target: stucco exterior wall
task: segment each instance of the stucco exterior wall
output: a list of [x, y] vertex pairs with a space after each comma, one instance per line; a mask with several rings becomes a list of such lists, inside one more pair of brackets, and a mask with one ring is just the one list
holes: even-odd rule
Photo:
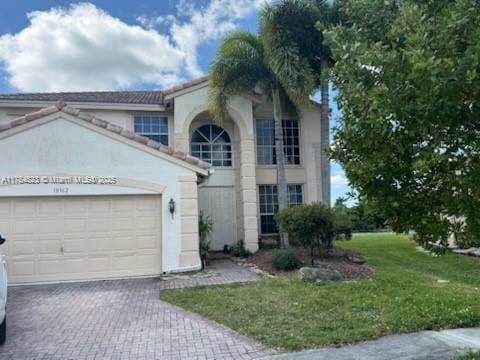
[[[251, 251], [256, 251], [258, 247], [257, 195], [257, 190], [255, 180], [255, 149], [253, 111], [252, 101], [244, 97], [238, 96], [233, 98], [229, 105], [229, 109], [234, 126], [228, 122], [224, 124], [231, 137], [234, 143], [234, 167], [230, 170], [219, 169], [211, 176], [206, 185], [227, 186], [234, 183], [237, 201], [236, 207], [237, 217], [237, 238], [244, 241], [245, 246]], [[195, 120], [202, 124], [202, 115], [207, 112], [207, 104], [208, 86], [183, 94], [175, 98], [174, 115], [175, 120], [174, 129], [174, 143], [176, 148], [185, 152], [190, 152], [190, 137], [193, 130], [192, 124]]]
[[[187, 261], [181, 260], [182, 248], [182, 213], [187, 204], [181, 201], [181, 179], [186, 177], [190, 179], [196, 176], [195, 171], [158, 157], [110, 137], [102, 133], [103, 129], [96, 131], [87, 127], [94, 125], [76, 123], [66, 114], [55, 114], [28, 125], [40, 124], [12, 136], [6, 137], [11, 131], [0, 133], [0, 152], [2, 156], [0, 162], [0, 176], [39, 175], [66, 175], [111, 176], [128, 180], [123, 182], [123, 186], [97, 185], [68, 185], [68, 193], [56, 194], [52, 184], [0, 186], [0, 196], [48, 196], [138, 194], [162, 194], [162, 261], [163, 271], [191, 270], [200, 268], [200, 260], [197, 251], [197, 257], [190, 255]], [[172, 198], [177, 204], [176, 215], [172, 217], [168, 209], [168, 202]], [[193, 207], [194, 196], [188, 205]]]
[[[304, 198], [306, 202], [315, 202], [321, 200], [321, 187], [319, 187], [320, 177], [320, 111], [316, 106], [312, 105], [312, 107], [302, 109], [296, 118], [299, 120], [300, 140], [300, 165], [286, 165], [286, 173], [287, 183], [296, 183], [304, 185]], [[276, 170], [274, 165], [270, 166], [266, 166], [256, 165], [256, 184], [276, 184]], [[273, 108], [270, 102], [263, 102], [256, 107], [254, 113], [255, 119], [273, 119]], [[287, 118], [294, 118], [294, 116], [287, 113], [282, 117]]]

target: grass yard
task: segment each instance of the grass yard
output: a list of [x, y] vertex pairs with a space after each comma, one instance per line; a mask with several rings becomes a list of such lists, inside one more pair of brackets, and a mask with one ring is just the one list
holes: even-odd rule
[[[480, 324], [480, 260], [454, 255], [435, 257], [414, 251], [415, 244], [404, 237], [389, 235], [355, 236], [352, 241], [338, 244], [362, 253], [368, 260], [367, 264], [376, 268], [376, 273], [373, 277], [357, 281], [319, 285], [302, 282], [295, 275], [270, 279], [263, 279], [257, 283], [245, 285], [202, 287], [162, 292], [162, 299], [221, 323], [269, 346], [285, 350], [292, 350], [336, 344], [352, 343], [388, 334], [411, 332], [419, 330], [476, 326]], [[450, 280], [449, 284], [437, 284], [438, 279]]]

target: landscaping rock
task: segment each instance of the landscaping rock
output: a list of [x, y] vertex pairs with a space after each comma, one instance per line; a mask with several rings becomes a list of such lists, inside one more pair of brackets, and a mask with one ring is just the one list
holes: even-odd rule
[[346, 260], [352, 263], [359, 264], [364, 264], [366, 261], [366, 259], [362, 256], [359, 254], [352, 252], [347, 252], [345, 255]]
[[338, 281], [342, 280], [342, 276], [338, 271], [318, 268], [306, 267], [302, 267], [298, 272], [300, 279], [307, 281], [318, 283], [322, 283], [328, 281]]

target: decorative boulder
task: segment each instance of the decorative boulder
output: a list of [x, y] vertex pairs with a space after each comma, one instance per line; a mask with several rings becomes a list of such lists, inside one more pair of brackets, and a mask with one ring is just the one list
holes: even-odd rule
[[303, 280], [318, 283], [322, 283], [328, 281], [338, 281], [342, 280], [341, 274], [337, 271], [324, 269], [320, 268], [306, 267], [302, 267], [298, 272], [299, 278]]
[[366, 261], [366, 259], [362, 256], [359, 254], [352, 252], [347, 252], [345, 256], [345, 259], [349, 262], [356, 264], [364, 264]]

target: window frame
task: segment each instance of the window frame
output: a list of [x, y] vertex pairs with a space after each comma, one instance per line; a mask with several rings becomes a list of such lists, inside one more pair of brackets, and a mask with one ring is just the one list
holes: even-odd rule
[[[275, 216], [278, 211], [278, 197], [277, 184], [257, 184], [258, 200], [258, 222], [259, 234], [262, 236], [277, 235], [279, 231], [275, 232], [263, 232], [262, 227], [262, 216]], [[287, 185], [287, 207], [294, 207], [299, 206], [305, 203], [304, 184], [300, 183], [292, 183]], [[270, 187], [276, 190], [271, 192], [274, 199], [276, 197], [276, 204], [265, 204], [262, 206], [273, 206], [273, 212], [262, 212], [262, 207], [261, 198], [262, 196], [260, 188], [262, 187]], [[289, 187], [296, 187], [296, 190], [301, 189], [301, 203], [296, 202], [295, 204], [290, 203], [290, 198], [291, 194], [289, 192]], [[275, 225], [276, 229], [276, 223]]]
[[[169, 146], [171, 138], [170, 135], [170, 121], [169, 116], [165, 115], [153, 114], [133, 114], [133, 122], [132, 120], [133, 128], [133, 133], [141, 135], [146, 137], [151, 140], [156, 141], [166, 146]], [[153, 117], [165, 121], [165, 124], [161, 124], [159, 121], [159, 132], [150, 131], [152, 132], [140, 131], [136, 131], [137, 121], [142, 120], [142, 123], [146, 118], [150, 118], [151, 121]], [[162, 125], [165, 126], [166, 124], [166, 132], [161, 131]], [[160, 141], [152, 138], [151, 136], [159, 136]], [[167, 143], [166, 144], [161, 141], [162, 137], [166, 139]], [[146, 125], [142, 124], [142, 128]]]
[[[207, 123], [198, 126], [191, 134], [189, 148], [190, 146], [190, 154], [197, 157], [202, 160], [211, 164], [213, 168], [220, 169], [232, 169], [234, 166], [234, 160], [233, 151], [234, 147], [232, 142], [232, 138], [226, 129], [216, 124], [211, 123]], [[203, 143], [197, 142], [192, 141], [194, 134], [202, 128], [207, 126], [210, 127], [210, 134], [212, 134], [212, 126], [215, 126], [223, 131], [213, 139], [207, 139], [203, 133], [199, 133], [208, 141]], [[210, 160], [206, 159], [203, 159], [201, 155], [199, 156], [195, 155], [193, 150], [193, 146], [200, 146], [200, 150], [197, 151], [201, 154], [204, 152], [201, 147], [204, 146], [210, 146]], [[221, 159], [222, 165], [213, 165], [213, 153], [218, 151], [213, 151], [213, 146], [221, 146]], [[224, 132], [230, 141], [227, 143], [215, 143], [214, 140], [220, 139], [220, 137]], [[229, 146], [230, 150], [224, 150], [224, 146]], [[226, 165], [224, 164], [230, 160], [230, 165]], [[230, 154], [230, 158], [224, 156], [229, 153]]]
[[[303, 167], [303, 143], [302, 145], [303, 132], [302, 134], [303, 126], [301, 119], [289, 118], [283, 118], [282, 121], [282, 129], [284, 140], [284, 153], [286, 148], [285, 145], [285, 129], [283, 126], [283, 121], [296, 121], [298, 130], [298, 150], [299, 164], [291, 164], [285, 163], [285, 168], [294, 168]], [[274, 119], [267, 117], [256, 117], [255, 120], [254, 132], [255, 140], [255, 159], [256, 167], [263, 168], [276, 168], [276, 164], [260, 164], [258, 160], [259, 153], [258, 148], [259, 146], [258, 142], [257, 125], [258, 121], [274, 121]], [[272, 146], [275, 152], [275, 144]], [[288, 155], [284, 154], [285, 158]], [[262, 146], [266, 145], [259, 145]]]

